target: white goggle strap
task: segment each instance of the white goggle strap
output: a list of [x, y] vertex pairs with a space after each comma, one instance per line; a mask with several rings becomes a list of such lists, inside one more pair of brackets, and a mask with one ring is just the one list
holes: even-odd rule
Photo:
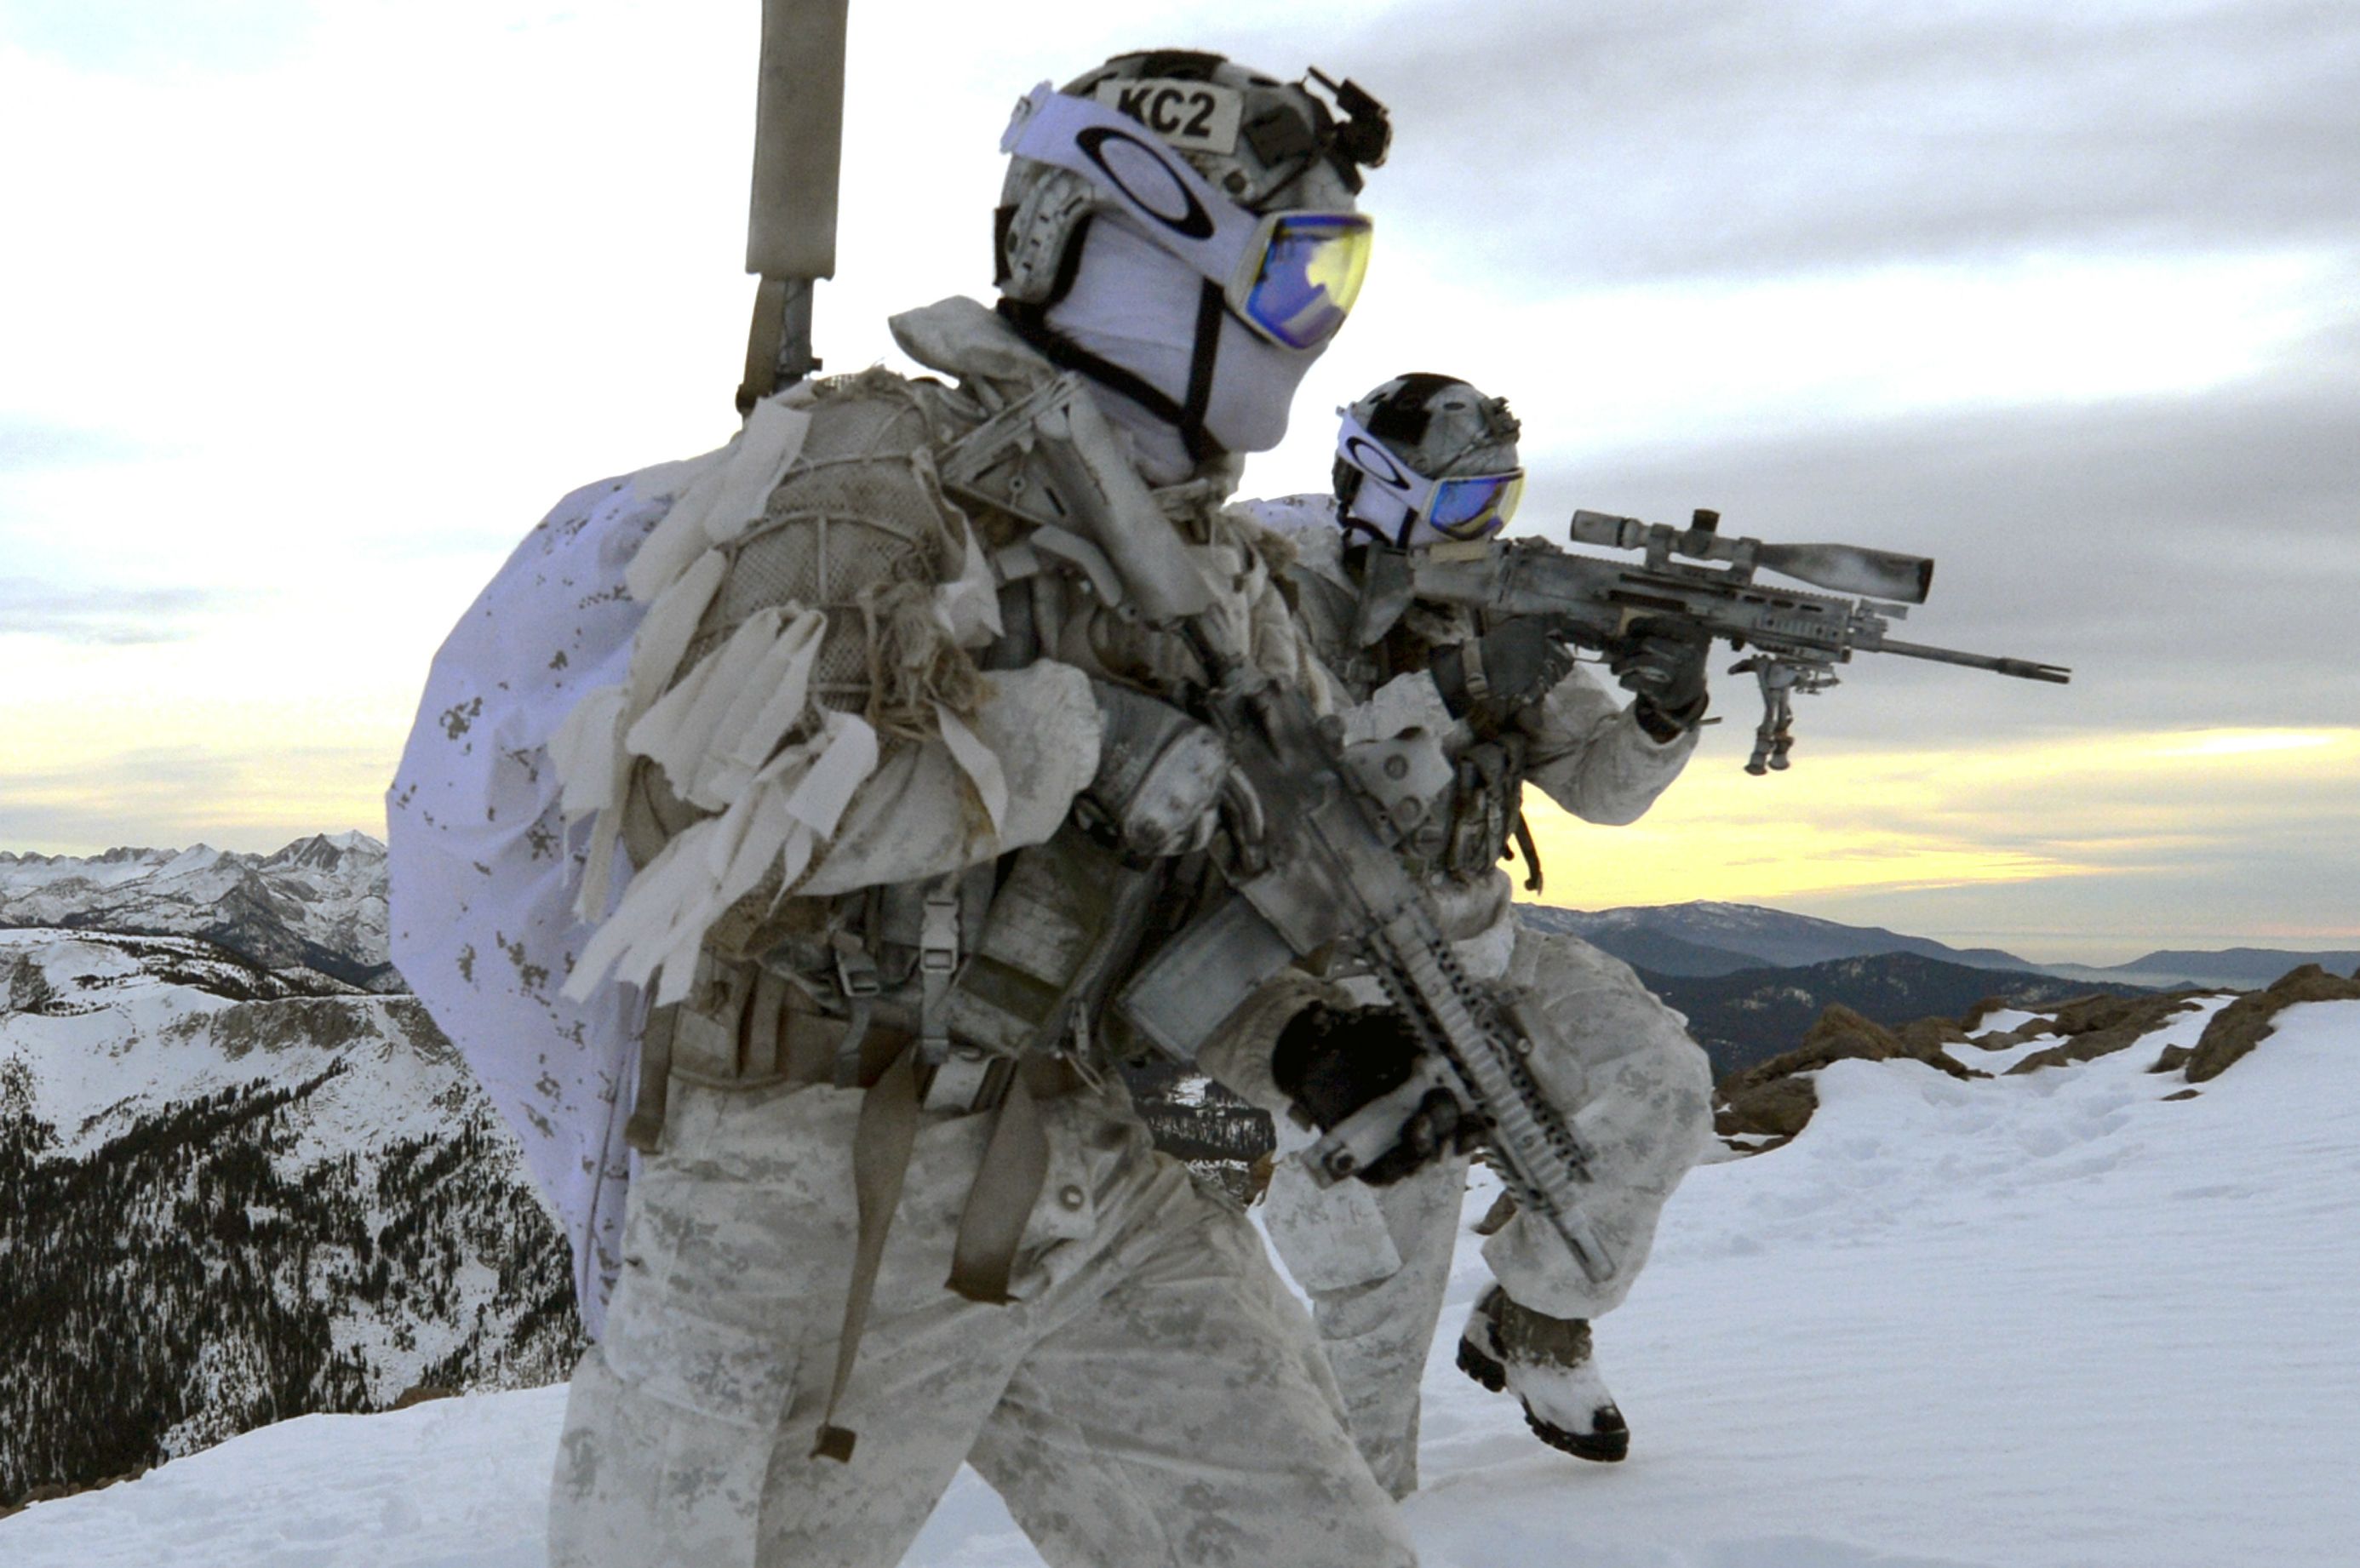
[[[1338, 440], [1338, 455], [1364, 477], [1343, 522], [1349, 531], [1358, 523], [1373, 532], [1382, 532], [1376, 525], [1399, 523], [1394, 533], [1384, 537], [1384, 542], [1405, 548], [1410, 544], [1412, 531], [1433, 496], [1437, 482], [1404, 465], [1347, 410], [1342, 415]], [[1352, 517], [1354, 511], [1365, 513], [1364, 518]]]
[[1003, 153], [1055, 166], [1083, 177], [1164, 247], [1228, 294], [1258, 240], [1266, 243], [1265, 220], [1239, 207], [1220, 193], [1156, 134], [1130, 117], [1090, 100], [1062, 93], [1045, 81], [1020, 102], [1000, 145]]

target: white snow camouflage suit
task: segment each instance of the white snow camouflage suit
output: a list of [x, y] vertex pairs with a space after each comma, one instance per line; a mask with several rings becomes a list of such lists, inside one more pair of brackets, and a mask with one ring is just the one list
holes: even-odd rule
[[[956, 387], [869, 372], [764, 403], [723, 463], [698, 469], [632, 561], [631, 591], [650, 604], [621, 684], [586, 699], [551, 746], [571, 812], [595, 812], [585, 909], [606, 906], [596, 875], [619, 840], [637, 866], [567, 986], [591, 992], [607, 973], [678, 1009], [651, 1027], [639, 1103], [643, 1136], [604, 1335], [575, 1373], [554, 1482], [551, 1560], [568, 1568], [896, 1563], [963, 1461], [976, 1465], [1050, 1563], [1393, 1568], [1415, 1559], [1392, 1504], [1356, 1452], [1314, 1334], [1241, 1214], [1157, 1152], [1105, 1060], [1107, 1019], [1088, 1015], [990, 1086], [933, 1108], [920, 1102], [912, 1047], [954, 1020], [942, 1084], [994, 1005], [1029, 1006], [1031, 974], [983, 994], [1001, 909], [1043, 865], [1096, 895], [1129, 882], [1072, 875], [1096, 853], [1068, 824], [1101, 760], [1095, 681], [1147, 687], [1185, 648], [1109, 611], [1101, 592], [1010, 514], [949, 501], [941, 477], [986, 419], [1048, 388], [1058, 375], [979, 305], [957, 299], [894, 320], [897, 340]], [[1326, 695], [1317, 667], [1218, 476], [1153, 493], [1155, 528], [1214, 587], [1214, 606], [1263, 671]], [[1203, 1062], [1242, 1092], [1266, 1098], [1269, 1045], [1317, 983], [1290, 975], [1247, 1006]], [[1145, 886], [1185, 919], [1185, 856], [1151, 863]]]
[[[1473, 635], [1466, 612], [1413, 604], [1398, 635], [1421, 655], [1397, 670], [1387, 643], [1360, 649], [1350, 635], [1361, 591], [1347, 566], [1330, 497], [1315, 495], [1245, 504], [1248, 512], [1295, 547], [1288, 576], [1304, 623], [1338, 687], [1348, 743], [1385, 741], [1419, 727], [1437, 738], [1459, 780], [1426, 814], [1448, 828], [1421, 867], [1470, 975], [1526, 994], [1525, 1015], [1545, 1024], [1530, 1064], [1595, 1157], [1583, 1204], [1614, 1257], [1610, 1277], [1592, 1281], [1546, 1220], [1521, 1214], [1485, 1242], [1484, 1260], [1513, 1301], [1554, 1317], [1592, 1319], [1621, 1303], [1645, 1262], [1663, 1203], [1710, 1142], [1710, 1073], [1705, 1053], [1626, 964], [1574, 938], [1522, 927], [1513, 916], [1510, 878], [1497, 863], [1517, 820], [1519, 781], [1529, 780], [1578, 817], [1605, 825], [1634, 822], [1681, 771], [1695, 746], [1693, 733], [1659, 744], [1580, 666], [1514, 720], [1508, 774], [1486, 785], [1475, 766], [1480, 737], [1448, 713], [1422, 655]], [[1280, 1160], [1269, 1187], [1267, 1225], [1275, 1247], [1312, 1300], [1320, 1339], [1345, 1398], [1352, 1432], [1375, 1474], [1397, 1498], [1415, 1490], [1421, 1380], [1445, 1296], [1459, 1224], [1468, 1160], [1458, 1157], [1380, 1190], [1351, 1182], [1321, 1191], [1295, 1160]], [[1364, 1001], [1382, 999], [1372, 985], [1353, 983]]]

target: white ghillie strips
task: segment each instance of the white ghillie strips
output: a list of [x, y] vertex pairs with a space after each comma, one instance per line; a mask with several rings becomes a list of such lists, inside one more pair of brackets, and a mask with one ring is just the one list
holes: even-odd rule
[[958, 577], [937, 587], [934, 604], [935, 620], [956, 645], [967, 648], [981, 648], [1003, 633], [999, 606], [997, 580], [971, 527], [965, 529], [965, 561]]
[[960, 717], [941, 702], [934, 702], [934, 711], [945, 746], [972, 784], [989, 817], [995, 836], [1002, 831], [1008, 815], [1009, 791], [1000, 758]]
[[[595, 814], [593, 846], [577, 908], [586, 920], [606, 912], [623, 795], [635, 757], [655, 761], [682, 799], [721, 816], [691, 829], [635, 878], [567, 985], [569, 995], [586, 996], [609, 969], [635, 985], [669, 967], [665, 1000], [686, 980], [686, 964], [704, 931], [736, 896], [761, 876], [747, 872], [752, 846], [770, 842], [775, 851], [796, 842], [792, 831], [751, 832], [763, 800], [788, 771], [809, 770], [853, 734], [832, 722], [774, 759], [770, 753], [809, 717], [809, 679], [826, 620], [815, 611], [764, 610], [749, 619], [668, 691], [664, 686], [677, 670], [726, 571], [725, 546], [762, 517], [771, 494], [800, 453], [810, 422], [811, 390], [801, 386], [758, 406], [724, 461], [699, 474], [644, 542], [625, 576], [628, 588], [650, 608], [636, 635], [626, 683], [586, 694], [551, 745], [569, 819]], [[875, 739], [862, 724], [849, 757], [864, 750], [874, 767]], [[803, 866], [816, 850], [817, 841], [800, 846]]]
[[706, 551], [657, 599], [636, 631], [628, 673], [618, 701], [595, 692], [585, 696], [582, 708], [569, 717], [551, 745], [569, 800], [574, 795], [576, 777], [604, 775], [603, 781], [585, 782], [582, 794], [599, 801], [590, 858], [577, 908], [584, 919], [595, 920], [606, 909], [609, 894], [609, 873], [620, 829], [619, 805], [632, 760], [622, 735], [654, 702], [668, 677], [676, 670], [726, 567], [718, 551]]
[[879, 751], [876, 732], [857, 715], [827, 712], [815, 736], [786, 749], [761, 768], [719, 815], [694, 823], [673, 838], [633, 880], [615, 909], [589, 943], [565, 988], [568, 996], [588, 996], [609, 972], [627, 984], [644, 986], [660, 975], [655, 999], [661, 1005], [684, 997], [703, 936], [717, 919], [777, 869], [783, 888], [793, 888], [836, 828], [855, 791], [876, 768]]
[[814, 610], [788, 613], [773, 606], [756, 613], [639, 718], [624, 737], [627, 751], [659, 763], [680, 797], [707, 811], [722, 811], [734, 802], [787, 735], [804, 718], [811, 676], [826, 618]]
[[682, 496], [641, 547], [625, 578], [632, 595], [642, 602], [653, 602], [701, 552], [714, 545], [730, 541], [762, 517], [769, 497], [801, 451], [811, 420], [808, 407], [814, 397], [806, 383], [757, 406], [723, 464], [703, 474]]

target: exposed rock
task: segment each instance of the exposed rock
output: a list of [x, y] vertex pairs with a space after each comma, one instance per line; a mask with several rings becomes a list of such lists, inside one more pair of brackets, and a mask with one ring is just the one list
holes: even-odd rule
[[1798, 1073], [1813, 1071], [1842, 1059], [1878, 1061], [1905, 1056], [1923, 1062], [1957, 1078], [1967, 1079], [1990, 1075], [1966, 1067], [1948, 1055], [1937, 1032], [1907, 1027], [1902, 1034], [1887, 1029], [1848, 1007], [1834, 1006], [1826, 1009], [1797, 1048], [1736, 1075], [1724, 1086], [1732, 1103], [1742, 1094]]
[[1984, 1018], [1994, 1012], [2012, 1009], [2017, 1005], [2005, 996], [1994, 994], [1983, 997], [1970, 1007], [1961, 1018], [1962, 1030], [1972, 1031], [1979, 1028]]
[[2046, 1018], [2035, 1018], [2014, 1029], [1983, 1035], [1968, 1042], [1977, 1048], [1988, 1051], [2005, 1051], [2036, 1039], [2059, 1032], [2053, 1020]]
[[1948, 1055], [1944, 1045], [1964, 1039], [1964, 1031], [1944, 1019], [1920, 1019], [1896, 1031], [1887, 1029], [1848, 1007], [1835, 1006], [1826, 1008], [1798, 1048], [1732, 1077], [1721, 1086], [1722, 1104], [1716, 1115], [1716, 1131], [1724, 1137], [1750, 1134], [1787, 1139], [1800, 1131], [1817, 1107], [1816, 1091], [1809, 1080], [1800, 1076], [1840, 1060], [1884, 1061], [1902, 1057], [1918, 1060], [1961, 1079], [1989, 1077], [1988, 1073], [1968, 1068]]
[[2184, 1069], [2191, 1083], [2210, 1081], [2244, 1057], [2274, 1030], [2276, 1016], [2289, 1007], [2309, 1002], [2360, 999], [2360, 973], [2348, 980], [2330, 975], [2315, 963], [2292, 970], [2264, 991], [2245, 994], [2220, 1011], [2210, 1021]]
[[2093, 1060], [2128, 1048], [2171, 1017], [2196, 1007], [2192, 993], [2183, 991], [2160, 995], [2128, 997], [2103, 996], [2084, 998], [2059, 1009], [2052, 1031], [2068, 1037], [2060, 1045], [2029, 1055], [2007, 1070], [2015, 1075], [2045, 1068]]
[[2054, 1012], [2056, 1032], [2074, 1036], [2133, 1026], [2143, 1030], [2191, 1005], [2188, 990], [2166, 994], [2136, 996], [2092, 996], [2060, 1006]]
[[1785, 1140], [1801, 1132], [1819, 1105], [1813, 1082], [1805, 1077], [1787, 1077], [1731, 1094], [1726, 1103], [1716, 1111], [1715, 1132], [1724, 1138], [1751, 1135]]
[[0, 1011], [39, 1013], [45, 1011], [55, 999], [55, 992], [42, 968], [27, 953], [16, 955], [5, 975], [0, 976]]
[[2191, 1100], [2201, 1097], [2201, 1091], [2191, 1088], [2183, 1090], [2162, 1097], [2167, 1102], [2176, 1102]]
[[2193, 1048], [2175, 1045], [2165, 1047], [2155, 1062], [2147, 1070], [2152, 1073], [2164, 1073], [2180, 1070], [2193, 1054]]
[[1906, 1023], [1894, 1031], [1907, 1054], [1916, 1055], [1929, 1052], [1941, 1052], [1949, 1045], [1972, 1042], [1968, 1030], [1946, 1018], [1924, 1018]]
[[1503, 1189], [1472, 1228], [1476, 1235], [1488, 1237], [1505, 1228], [1517, 1213], [1517, 1203], [1512, 1190]]

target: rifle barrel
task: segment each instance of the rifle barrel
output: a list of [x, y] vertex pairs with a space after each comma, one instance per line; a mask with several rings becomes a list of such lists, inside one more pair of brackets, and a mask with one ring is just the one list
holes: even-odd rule
[[2071, 672], [2068, 668], [2023, 659], [1983, 655], [1886, 638], [1874, 644], [1874, 650], [1993, 671], [2016, 678], [2069, 684]]

